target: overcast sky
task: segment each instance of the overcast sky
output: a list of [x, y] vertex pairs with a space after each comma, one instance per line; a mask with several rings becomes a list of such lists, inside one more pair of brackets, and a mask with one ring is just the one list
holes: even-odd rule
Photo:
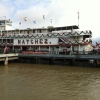
[[[100, 0], [0, 0], [0, 17], [3, 18], [5, 18], [2, 16], [6, 16], [6, 19], [9, 19], [13, 21], [13, 29], [22, 28], [20, 29], [31, 28], [40, 28], [44, 26], [46, 27], [49, 26], [65, 26], [74, 25], [78, 25], [78, 15], [77, 13], [79, 9], [79, 27], [82, 29], [87, 30], [91, 30], [93, 34], [93, 38], [95, 39], [99, 37], [100, 37]], [[27, 17], [27, 21], [24, 21], [24, 18]], [[45, 20], [43, 19], [43, 15], [45, 16]], [[21, 25], [18, 24], [21, 22]], [[52, 20], [52, 24], [51, 22]]]

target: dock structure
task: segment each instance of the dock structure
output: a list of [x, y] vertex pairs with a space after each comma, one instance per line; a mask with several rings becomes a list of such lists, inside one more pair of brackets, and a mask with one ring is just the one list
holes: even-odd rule
[[92, 63], [93, 66], [97, 66], [100, 62], [99, 63], [100, 59], [100, 55], [98, 54], [91, 54], [77, 55], [79, 54], [75, 55], [69, 55], [55, 54], [25, 54], [19, 53], [18, 57], [20, 58], [18, 59], [25, 60], [27, 59], [34, 62], [36, 60], [48, 60], [50, 64], [51, 63], [52, 63], [57, 60], [60, 61], [69, 61], [71, 65], [76, 61], [88, 61], [86, 62]]
[[84, 60], [84, 59], [88, 60], [92, 59], [93, 60], [100, 60], [100, 55], [96, 54], [96, 55], [91, 54], [90, 56], [89, 54], [83, 55], [69, 55], [55, 54], [25, 54], [19, 53], [18, 56], [19, 57], [31, 58], [35, 57], [36, 58], [49, 58], [62, 59], [79, 59]]
[[17, 58], [17, 60], [22, 62], [22, 63], [26, 61], [28, 61], [34, 63], [36, 61], [48, 61], [50, 65], [51, 64], [52, 64], [57, 61], [64, 63], [62, 62], [67, 62], [71, 65], [72, 65], [76, 62], [79, 61], [80, 63], [80, 61], [84, 62], [85, 61], [91, 64], [93, 64], [91, 65], [95, 67], [98, 66], [100, 63], [100, 54], [72, 54], [74, 55], [66, 54], [68, 55], [60, 54], [30, 54], [16, 53], [11, 53], [13, 54], [9, 53], [11, 54], [0, 54], [0, 61], [4, 61], [4, 65], [8, 65], [8, 61], [11, 60], [16, 60]]
[[11, 54], [0, 54], [0, 61], [4, 61], [4, 65], [8, 65], [8, 61], [11, 60], [19, 59], [18, 58], [18, 53], [13, 53]]

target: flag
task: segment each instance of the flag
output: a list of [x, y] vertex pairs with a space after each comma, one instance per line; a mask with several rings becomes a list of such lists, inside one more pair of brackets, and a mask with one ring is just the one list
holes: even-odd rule
[[78, 20], [79, 18], [79, 9], [77, 13], [78, 15]]
[[26, 18], [25, 16], [24, 21], [27, 21], [27, 17]]
[[96, 46], [99, 46], [99, 43], [96, 42]]
[[52, 23], [52, 19], [50, 19], [51, 24]]
[[36, 21], [33, 21], [34, 24], [36, 24]]
[[43, 19], [45, 19], [45, 15], [43, 15]]
[[4, 17], [5, 20], [6, 18], [6, 16], [2, 16]]
[[21, 22], [18, 24], [21, 25]]

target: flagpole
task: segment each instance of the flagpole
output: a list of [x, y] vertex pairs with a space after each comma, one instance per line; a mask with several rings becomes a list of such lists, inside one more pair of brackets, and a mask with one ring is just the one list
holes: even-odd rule
[[45, 27], [45, 17], [44, 19], [44, 29]]
[[43, 15], [44, 23], [44, 28], [45, 26], [45, 15]]
[[44, 29], [45, 27], [45, 18], [44, 20]]
[[20, 35], [20, 30], [21, 22], [19, 24], [19, 33]]
[[50, 19], [51, 25], [52, 27], [52, 19]]
[[78, 28], [79, 26], [79, 9], [77, 13], [78, 15]]

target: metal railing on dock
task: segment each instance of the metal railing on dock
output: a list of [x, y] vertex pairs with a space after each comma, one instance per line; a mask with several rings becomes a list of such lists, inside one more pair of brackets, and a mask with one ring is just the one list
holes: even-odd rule
[[[9, 49], [7, 53], [22, 53], [22, 50], [16, 50], [18, 49], [12, 50], [14, 49]], [[4, 54], [4, 49], [0, 49], [0, 54]]]
[[20, 53], [22, 52], [24, 54], [50, 54], [63, 55], [95, 55], [93, 54], [99, 55], [100, 53], [100, 52], [96, 51], [73, 51], [75, 52], [70, 51], [66, 52], [60, 51], [44, 51], [46, 50], [42, 51], [44, 50], [40, 51], [33, 51], [29, 50], [31, 51], [16, 51]]

